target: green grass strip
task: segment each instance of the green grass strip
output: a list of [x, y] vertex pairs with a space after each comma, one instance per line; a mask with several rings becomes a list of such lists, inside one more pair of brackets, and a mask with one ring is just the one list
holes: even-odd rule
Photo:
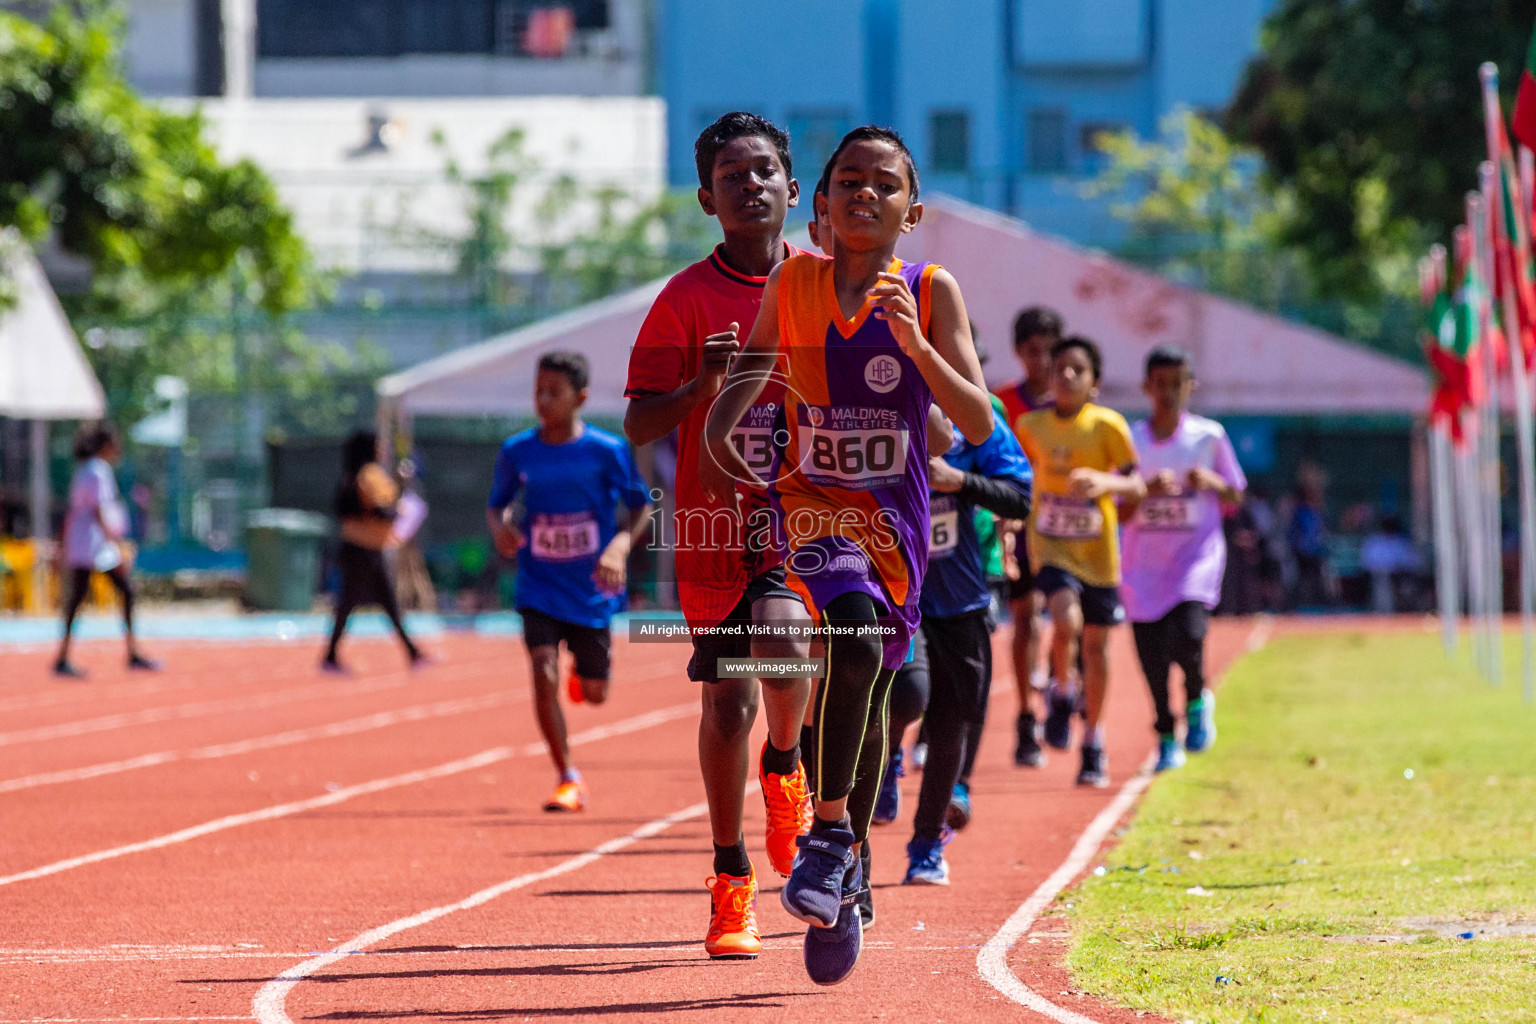
[[1219, 694], [1217, 747], [1156, 780], [1121, 842], [1103, 861], [1105, 870], [1061, 898], [1074, 927], [1069, 966], [1081, 987], [1118, 1004], [1194, 1022], [1527, 1022], [1536, 1018], [1536, 711], [1519, 701], [1517, 638], [1510, 638], [1504, 688], [1488, 687], [1462, 660], [1447, 661], [1435, 635], [1396, 633], [1284, 638], [1235, 665]]

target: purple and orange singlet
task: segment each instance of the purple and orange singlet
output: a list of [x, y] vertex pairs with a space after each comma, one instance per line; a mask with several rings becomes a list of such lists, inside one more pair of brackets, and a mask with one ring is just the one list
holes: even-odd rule
[[[833, 599], [849, 592], [868, 593], [884, 610], [884, 667], [900, 667], [919, 619], [918, 600], [927, 559], [929, 478], [926, 423], [933, 395], [917, 368], [902, 351], [886, 322], [872, 315], [875, 303], [868, 299], [851, 320], [844, 319], [835, 292], [832, 261], [804, 254], [785, 261], [778, 275], [779, 362], [787, 376], [782, 422], [788, 434], [771, 491], [778, 545], [785, 554], [787, 581], [817, 618]], [[917, 300], [920, 327], [927, 334], [933, 265], [893, 261], [890, 270], [903, 276]]]

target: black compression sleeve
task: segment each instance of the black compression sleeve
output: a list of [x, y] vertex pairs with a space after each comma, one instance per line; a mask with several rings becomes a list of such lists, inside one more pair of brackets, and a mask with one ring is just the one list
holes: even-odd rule
[[1005, 518], [1022, 520], [1028, 517], [1031, 505], [1031, 487], [1027, 484], [1021, 484], [1010, 478], [994, 478], [967, 472], [957, 495], [961, 501], [974, 505]]

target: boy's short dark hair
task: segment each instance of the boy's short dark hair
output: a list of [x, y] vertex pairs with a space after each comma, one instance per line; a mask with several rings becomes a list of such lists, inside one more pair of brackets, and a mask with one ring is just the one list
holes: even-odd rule
[[904, 159], [907, 168], [912, 202], [918, 201], [920, 187], [918, 171], [912, 153], [898, 132], [893, 128], [875, 125], [864, 125], [853, 129], [844, 136], [827, 161], [816, 190], [829, 195], [830, 178], [840, 154], [850, 145], [863, 141], [876, 141], [888, 143], [898, 150]]
[[73, 445], [73, 456], [81, 462], [94, 458], [109, 445], [120, 445], [116, 429], [110, 421], [87, 422], [77, 430]]
[[1145, 365], [1145, 373], [1149, 378], [1152, 371], [1157, 368], [1180, 368], [1192, 373], [1191, 357], [1184, 349], [1170, 345], [1157, 345], [1148, 354]]
[[703, 130], [695, 142], [694, 153], [700, 186], [709, 191], [713, 186], [713, 171], [719, 151], [736, 138], [753, 136], [762, 137], [774, 146], [782, 163], [786, 177], [793, 177], [789, 134], [769, 120], [750, 112], [734, 111], [722, 116]]
[[1053, 309], [1043, 306], [1032, 306], [1023, 310], [1016, 316], [1013, 326], [1014, 344], [1016, 348], [1021, 345], [1030, 337], [1040, 335], [1059, 340], [1063, 336], [1064, 323], [1060, 314]]
[[1083, 351], [1087, 357], [1096, 383], [1102, 381], [1102, 353], [1096, 343], [1086, 337], [1077, 335], [1064, 338], [1058, 341], [1052, 346], [1050, 354], [1053, 361], [1065, 352], [1075, 348]]
[[580, 392], [588, 387], [590, 376], [588, 359], [579, 353], [567, 351], [553, 351], [541, 355], [537, 364], [538, 372], [550, 371], [564, 374], [570, 382], [574, 390]]

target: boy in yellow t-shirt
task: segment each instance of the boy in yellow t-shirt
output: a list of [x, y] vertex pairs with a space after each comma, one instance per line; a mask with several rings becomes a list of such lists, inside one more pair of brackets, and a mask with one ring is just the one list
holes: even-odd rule
[[1077, 784], [1104, 787], [1109, 782], [1101, 721], [1108, 680], [1107, 650], [1110, 629], [1125, 619], [1118, 588], [1121, 581], [1117, 502], [1135, 503], [1145, 495], [1145, 485], [1136, 472], [1137, 458], [1128, 424], [1119, 413], [1091, 403], [1098, 393], [1103, 356], [1092, 341], [1074, 335], [1052, 346], [1051, 381], [1055, 406], [1028, 413], [1017, 420], [1019, 437], [1035, 473], [1035, 501], [1028, 523], [1028, 545], [1035, 586], [1044, 595], [1053, 624], [1050, 662], [1052, 673], [1044, 740], [1059, 750], [1070, 747], [1072, 714], [1078, 693], [1072, 672], [1081, 646], [1082, 684], [1086, 699], [1086, 726], [1081, 746], [1082, 764]]

